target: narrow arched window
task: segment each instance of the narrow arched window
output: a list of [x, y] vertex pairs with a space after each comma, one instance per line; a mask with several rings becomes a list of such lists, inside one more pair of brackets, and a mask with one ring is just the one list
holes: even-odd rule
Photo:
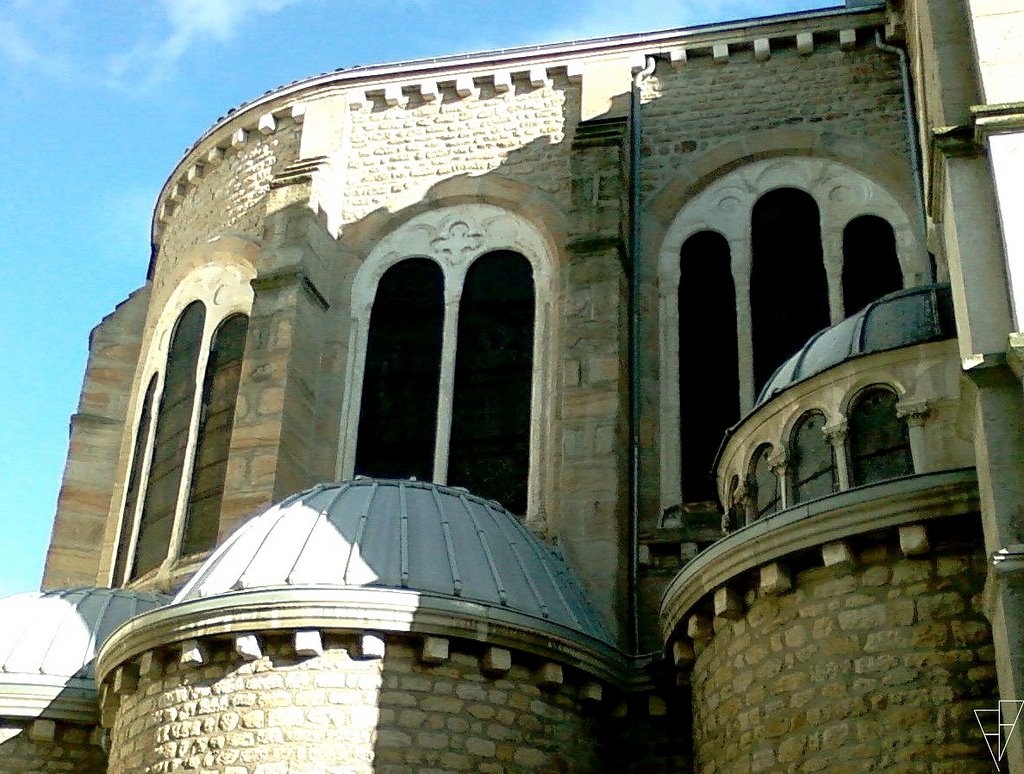
[[907, 423], [897, 417], [897, 396], [893, 390], [883, 387], [871, 387], [857, 396], [850, 411], [848, 432], [851, 472], [851, 483], [856, 486], [912, 474], [913, 468]]
[[202, 399], [189, 497], [182, 534], [180, 554], [184, 556], [208, 550], [216, 544], [227, 469], [227, 464], [249, 317], [240, 313], [225, 319], [212, 338], [203, 386]]
[[750, 290], [755, 390], [759, 391], [782, 363], [801, 348], [812, 335], [830, 324], [827, 280], [823, 263], [818, 206], [812, 196], [798, 189], [784, 188], [765, 193], [754, 205], [752, 213], [752, 262]]
[[715, 501], [714, 481], [711, 472], [714, 457], [727, 429], [739, 420], [739, 386], [736, 302], [728, 241], [718, 233], [705, 231], [692, 235], [683, 245], [680, 257], [680, 282], [678, 291], [681, 488], [683, 502]]
[[794, 430], [791, 443], [789, 468], [792, 476], [792, 488], [794, 504], [800, 502], [832, 494], [837, 488], [834, 457], [832, 445], [824, 434], [826, 419], [822, 412], [808, 412], [801, 417]]
[[742, 511], [743, 504], [740, 500], [739, 495], [739, 475], [733, 475], [729, 484], [722, 524], [723, 532], [728, 533], [743, 526]]
[[779, 509], [780, 499], [780, 490], [778, 478], [771, 467], [770, 461], [773, 450], [771, 444], [762, 444], [754, 452], [749, 467], [748, 479], [750, 511], [748, 515], [748, 522], [757, 520], [774, 513]]
[[410, 258], [391, 266], [383, 275], [378, 285], [371, 312], [363, 380], [355, 464], [355, 474], [383, 477], [432, 480], [439, 387], [444, 309], [444, 280], [439, 264], [425, 258]]
[[124, 574], [127, 564], [143, 472], [145, 454], [151, 426], [153, 403], [157, 379], [154, 374], [150, 380], [144, 395], [140, 416], [136, 429], [132, 455], [132, 461], [126, 491], [124, 507], [122, 513], [111, 585], [118, 586], [125, 582]]
[[467, 272], [459, 310], [457, 353], [455, 363], [451, 437], [449, 447], [448, 482], [497, 501], [513, 513], [525, 514], [527, 502], [535, 306], [532, 267], [525, 257], [516, 253], [503, 251], [483, 255], [472, 264]]
[[843, 264], [842, 279], [845, 314], [849, 316], [876, 300], [903, 287], [903, 279], [896, 248], [895, 236], [891, 225], [883, 218], [871, 215], [865, 215], [852, 219], [843, 231]]
[[167, 556], [185, 461], [196, 389], [197, 366], [206, 315], [204, 305], [197, 301], [188, 305], [178, 319], [171, 337], [162, 393], [157, 417], [151, 464], [139, 523], [134, 562], [131, 577], [136, 578], [158, 566]]

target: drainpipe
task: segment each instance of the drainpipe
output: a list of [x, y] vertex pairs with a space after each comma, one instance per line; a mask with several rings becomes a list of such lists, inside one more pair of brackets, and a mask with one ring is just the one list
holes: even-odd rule
[[638, 579], [640, 472], [639, 452], [640, 444], [640, 398], [639, 335], [641, 234], [639, 219], [641, 205], [640, 168], [640, 154], [642, 141], [640, 87], [643, 81], [655, 72], [656, 60], [648, 55], [643, 69], [636, 73], [632, 83], [629, 119], [630, 145], [629, 168], [628, 238], [629, 264], [629, 292], [627, 305], [628, 337], [629, 406], [628, 483], [629, 517], [627, 584], [627, 614], [629, 621], [629, 648], [632, 655], [639, 652], [638, 599]]
[[[920, 148], [914, 113], [914, 103], [907, 54], [902, 48], [884, 43], [879, 29], [875, 31], [875, 46], [880, 50], [895, 55], [899, 61], [903, 97], [905, 112], [905, 126], [914, 180], [914, 191], [918, 212], [922, 238], [927, 241], [927, 229], [923, 187], [924, 183]], [[938, 279], [933, 276], [930, 281], [934, 282]]]

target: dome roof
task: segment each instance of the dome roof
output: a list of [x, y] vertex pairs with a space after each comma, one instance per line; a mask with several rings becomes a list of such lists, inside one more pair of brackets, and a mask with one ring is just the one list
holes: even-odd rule
[[785, 389], [843, 362], [860, 356], [929, 342], [955, 338], [956, 332], [950, 286], [946, 284], [934, 284], [910, 288], [886, 295], [841, 322], [814, 335], [801, 349], [778, 368], [762, 390], [754, 407], [760, 406]]
[[419, 592], [480, 603], [556, 623], [604, 641], [610, 640], [570, 568], [557, 552], [543, 544], [523, 524], [494, 501], [487, 501], [460, 489], [423, 482], [362, 478], [348, 482], [318, 486], [285, 500], [245, 523], [214, 553], [175, 598], [176, 603], [242, 590], [287, 586], [375, 587]]
[[19, 594], [0, 599], [0, 715], [33, 715], [44, 714], [56, 717], [76, 717], [80, 713], [95, 714], [94, 660], [99, 647], [113, 629], [134, 615], [167, 604], [168, 597], [119, 589], [79, 588]]

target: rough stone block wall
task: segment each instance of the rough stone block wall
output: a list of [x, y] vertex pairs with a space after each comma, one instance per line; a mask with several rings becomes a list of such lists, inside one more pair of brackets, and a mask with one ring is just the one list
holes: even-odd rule
[[143, 288], [132, 294], [95, 328], [90, 337], [90, 351], [78, 409], [71, 419], [68, 457], [58, 499], [57, 516], [53, 528], [42, 584], [43, 589], [96, 584], [99, 566], [98, 546], [102, 544], [112, 497], [115, 490], [115, 480], [131, 389], [140, 349], [139, 331], [144, 323], [149, 297], [148, 288]]
[[814, 567], [798, 573], [792, 594], [754, 599], [740, 621], [716, 620], [715, 635], [696, 661], [693, 673], [694, 739], [698, 772], [843, 772], [892, 771], [946, 773], [992, 771], [992, 763], [972, 713], [975, 708], [995, 708], [997, 700], [991, 631], [980, 610], [986, 563], [980, 550], [949, 552], [918, 559], [906, 558], [881, 545], [863, 551], [856, 566]]
[[270, 774], [280, 772], [337, 772], [375, 774], [394, 772], [590, 772], [598, 770], [597, 737], [572, 685], [550, 693], [538, 687], [528, 669], [517, 664], [503, 677], [489, 677], [480, 671], [478, 655], [453, 651], [450, 660], [435, 666], [419, 663], [412, 643], [389, 642], [384, 660], [354, 660], [343, 646], [347, 641], [328, 642], [323, 656], [299, 659], [284, 641], [266, 646], [267, 656], [246, 664], [225, 650], [217, 650], [207, 665], [194, 667], [170, 663], [158, 677], [140, 677], [136, 691], [122, 698], [111, 737], [110, 774], [171, 771], [184, 768], [235, 774]]
[[12, 774], [72, 772], [76, 774], [104, 774], [107, 769], [107, 759], [102, 749], [90, 743], [91, 729], [58, 722], [52, 742], [30, 738], [30, 731], [33, 721], [25, 719], [0, 719], [0, 774]]
[[681, 161], [714, 148], [719, 144], [770, 129], [815, 127], [830, 130], [842, 136], [864, 140], [906, 158], [907, 152], [901, 83], [896, 58], [875, 49], [870, 42], [862, 41], [857, 49], [842, 52], [835, 44], [824, 44], [810, 56], [802, 56], [793, 48], [774, 50], [769, 61], [757, 62], [750, 50], [736, 51], [724, 65], [708, 57], [697, 57], [679, 68], [663, 64], [644, 84], [642, 96], [643, 144], [642, 186], [645, 197], [658, 190], [678, 171]]
[[500, 175], [530, 184], [568, 204], [569, 192], [569, 160], [572, 129], [579, 116], [579, 88], [557, 76], [550, 85], [535, 87], [517, 79], [509, 92], [496, 94], [492, 84], [481, 83], [479, 98], [459, 98], [453, 90], [443, 89], [440, 98], [428, 103], [414, 95], [407, 106], [384, 108], [382, 104], [352, 112], [352, 126], [342, 218], [344, 222], [354, 222], [396, 198], [426, 191], [428, 187], [449, 177], [463, 174], [478, 175], [500, 169]]
[[190, 186], [166, 224], [160, 241], [161, 247], [160, 260], [174, 260], [186, 250], [220, 233], [229, 232], [248, 235], [259, 239], [262, 235], [263, 204], [272, 177], [283, 165], [297, 158], [301, 128], [289, 119], [281, 119], [275, 132], [265, 137], [254, 131], [249, 132], [247, 144], [235, 149], [230, 147], [224, 150], [224, 158], [219, 162], [205, 164], [203, 177]]

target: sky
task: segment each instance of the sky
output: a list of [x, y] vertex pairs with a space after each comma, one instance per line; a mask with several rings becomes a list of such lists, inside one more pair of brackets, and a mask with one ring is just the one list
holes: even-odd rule
[[0, 168], [0, 494], [0, 596], [38, 589], [67, 451], [69, 417], [76, 410], [91, 328], [146, 279], [151, 211], [163, 182], [191, 143], [228, 109], [288, 82], [341, 67], [725, 21], [839, 4], [825, 0], [581, 0], [574, 2], [453, 0], [0, 0], [0, 121], [4, 154]]

